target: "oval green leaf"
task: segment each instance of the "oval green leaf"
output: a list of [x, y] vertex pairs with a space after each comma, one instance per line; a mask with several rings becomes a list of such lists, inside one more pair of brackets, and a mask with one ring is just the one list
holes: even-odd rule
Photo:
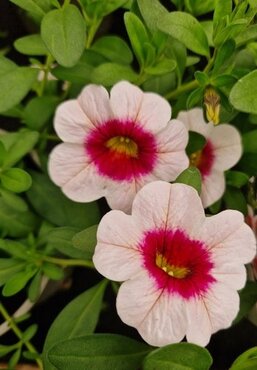
[[201, 192], [201, 175], [199, 170], [195, 167], [189, 167], [180, 174], [175, 181], [177, 183], [182, 183], [193, 187], [198, 193], [199, 195]]
[[238, 110], [244, 112], [250, 113], [257, 114], [257, 70], [251, 72], [239, 80], [233, 87], [230, 94], [229, 98], [232, 105]]
[[178, 344], [172, 344], [156, 350], [150, 353], [146, 358], [144, 362], [143, 370], [154, 370], [158, 369], [167, 370], [206, 370], [210, 369], [212, 362], [211, 356], [207, 350], [194, 344], [186, 343], [180, 343]]
[[159, 26], [160, 30], [172, 36], [176, 39], [180, 41], [190, 50], [198, 54], [203, 55], [209, 57], [209, 51], [208, 40], [204, 30], [198, 20], [191, 15], [187, 13], [176, 11], [177, 12], [172, 12], [164, 16]]
[[134, 370], [140, 368], [143, 359], [147, 354], [151, 347], [143, 343], [138, 342], [134, 340], [120, 335], [110, 334], [94, 334], [96, 335], [85, 336], [63, 341], [54, 346], [49, 352], [49, 361], [59, 370], [71, 370], [69, 369], [83, 370], [87, 369], [94, 370], [104, 369], [109, 370], [113, 369], [118, 370]]
[[17, 50], [21, 53], [27, 55], [45, 55], [49, 52], [48, 51], [40, 35], [39, 34], [35, 34], [33, 35], [29, 35], [18, 39], [14, 42], [14, 46], [16, 50]]
[[10, 168], [3, 172], [1, 176], [1, 181], [4, 188], [10, 191], [17, 193], [23, 192], [29, 189], [32, 183], [32, 180], [30, 175], [25, 171], [19, 168]]
[[46, 14], [42, 21], [41, 28], [41, 36], [51, 54], [52, 54], [59, 64], [63, 66], [70, 67], [74, 66], [80, 58], [84, 50], [85, 46], [86, 32], [85, 21], [77, 7], [73, 5], [68, 5], [59, 9], [53, 10]]

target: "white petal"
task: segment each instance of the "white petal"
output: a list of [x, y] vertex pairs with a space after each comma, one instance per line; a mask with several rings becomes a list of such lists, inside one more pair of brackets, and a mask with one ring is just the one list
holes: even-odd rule
[[231, 325], [237, 314], [239, 309], [239, 296], [237, 292], [220, 283], [214, 283], [209, 291], [204, 297], [200, 297], [196, 299], [192, 299], [187, 306], [188, 325], [187, 338], [188, 341], [205, 347], [208, 343], [212, 334], [219, 330], [227, 328]]
[[180, 121], [176, 120], [172, 120], [161, 132], [157, 134], [158, 159], [153, 172], [157, 179], [168, 181], [174, 181], [181, 172], [187, 168], [189, 164], [189, 160], [186, 154], [185, 150], [188, 140], [188, 133], [184, 126]]
[[162, 227], [179, 228], [186, 231], [190, 236], [194, 229], [199, 228], [204, 221], [205, 217], [204, 212], [200, 198], [197, 192], [190, 186], [182, 184], [171, 184], [161, 181], [155, 181], [143, 187], [136, 196], [132, 208], [132, 213], [137, 219], [139, 224], [146, 230], [158, 227]]
[[88, 131], [94, 127], [82, 110], [77, 100], [69, 100], [59, 105], [56, 111], [54, 120], [54, 124], [55, 130], [59, 137], [65, 142], [74, 143], [78, 143], [83, 144]]
[[256, 253], [256, 242], [254, 234], [250, 227], [244, 223], [244, 217], [240, 212], [233, 210], [227, 210], [213, 216], [207, 217], [202, 227], [199, 231], [197, 236], [200, 240], [204, 241], [213, 256], [214, 264], [218, 266], [225, 263], [230, 262], [233, 264], [245, 264], [252, 261]]
[[213, 132], [214, 127], [213, 123], [206, 123], [204, 119], [203, 110], [200, 108], [195, 108], [188, 111], [181, 111], [178, 115], [177, 119], [183, 122], [185, 126], [189, 131], [193, 131], [198, 133], [202, 135], [207, 138], [207, 137], [211, 136], [212, 130]]
[[223, 171], [228, 169], [234, 166], [239, 160], [242, 154], [242, 150], [241, 137], [237, 129], [231, 125], [227, 124], [221, 124], [216, 126], [211, 135], [210, 140], [214, 148], [214, 153], [215, 157], [214, 164], [214, 168], [218, 170]]
[[162, 346], [181, 341], [185, 335], [187, 323], [185, 312], [184, 300], [177, 295], [170, 295], [155, 287], [154, 281], [150, 278], [146, 272], [141, 272], [135, 279], [127, 281], [121, 285], [117, 298], [117, 311], [122, 321], [131, 326], [135, 327], [146, 342], [155, 346]]
[[124, 211], [122, 212], [130, 213], [131, 211], [132, 204], [136, 194], [140, 187], [138, 185], [135, 179], [130, 180], [132, 181], [124, 181], [120, 182], [112, 181], [107, 182], [109, 183], [107, 190], [106, 188], [106, 199], [111, 209], [116, 209]]
[[134, 120], [137, 118], [143, 99], [143, 93], [140, 88], [126, 81], [121, 81], [113, 86], [110, 93], [110, 101], [112, 109], [114, 113], [115, 118], [123, 120], [129, 119]]
[[94, 126], [101, 124], [112, 118], [113, 114], [110, 105], [109, 96], [107, 91], [104, 87], [96, 85], [91, 84], [86, 86], [82, 91], [78, 98], [78, 103], [80, 104], [81, 108], [85, 114]]
[[212, 169], [211, 173], [203, 178], [202, 183], [201, 197], [203, 204], [204, 208], [207, 208], [221, 198], [225, 191], [225, 178], [224, 173], [216, 170]]
[[165, 128], [171, 117], [171, 108], [169, 104], [165, 99], [158, 95], [154, 93], [144, 93], [142, 102], [138, 113], [137, 120], [145, 129], [149, 130], [154, 133], [159, 131]]
[[98, 175], [94, 166], [89, 161], [85, 153], [84, 147], [81, 145], [67, 143], [63, 143], [55, 147], [53, 151], [51, 152], [49, 162], [49, 174], [51, 178], [57, 185], [62, 187], [62, 191], [72, 200], [80, 202], [89, 202], [98, 199], [104, 195], [104, 189], [105, 185], [104, 180]]
[[131, 278], [142, 269], [143, 262], [140, 252], [137, 250], [142, 234], [137, 225], [132, 217], [127, 215], [120, 211], [111, 211], [103, 217], [99, 225], [97, 233], [97, 244], [93, 258], [93, 261], [98, 271], [103, 275], [111, 280], [122, 281]]
[[230, 261], [226, 261], [221, 257], [220, 262], [216, 261], [215, 267], [213, 268], [211, 273], [214, 278], [218, 281], [221, 282], [226, 285], [233, 289], [238, 290], [242, 289], [244, 286], [246, 282], [246, 269], [244, 265], [243, 264], [239, 265], [240, 264], [237, 265]]

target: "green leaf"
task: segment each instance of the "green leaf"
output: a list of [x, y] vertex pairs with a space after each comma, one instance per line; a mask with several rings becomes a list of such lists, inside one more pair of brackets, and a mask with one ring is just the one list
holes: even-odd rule
[[36, 324], [34, 324], [30, 326], [23, 332], [22, 336], [22, 340], [23, 342], [27, 342], [31, 340], [33, 338], [37, 331], [38, 327]]
[[[26, 263], [22, 261], [17, 259], [5, 258], [0, 258], [0, 286], [4, 285], [12, 276], [21, 271], [25, 268]], [[0, 352], [1, 354], [1, 349]]]
[[72, 239], [73, 246], [77, 249], [82, 251], [82, 252], [86, 254], [88, 259], [92, 259], [97, 241], [96, 236], [98, 225], [94, 225], [74, 235]]
[[235, 76], [228, 74], [219, 74], [221, 75], [212, 78], [211, 80], [211, 84], [216, 87], [220, 87], [221, 88], [226, 86], [230, 86], [234, 85], [237, 81], [237, 79]]
[[64, 278], [64, 272], [62, 268], [52, 263], [44, 262], [42, 265], [42, 270], [45, 275], [49, 278], [53, 280], [60, 280]]
[[129, 64], [131, 63], [133, 59], [133, 55], [130, 49], [125, 41], [121, 38], [117, 36], [113, 36], [107, 35], [109, 36], [104, 36], [96, 40], [91, 49], [92, 50], [102, 55], [106, 58], [113, 62], [120, 64]]
[[103, 280], [102, 282], [93, 287], [81, 294], [68, 304], [57, 317], [48, 332], [43, 351], [43, 360], [47, 370], [51, 370], [56, 369], [49, 363], [48, 356], [48, 351], [56, 344], [60, 342], [64, 339], [69, 339], [86, 334], [92, 334], [96, 328], [102, 305], [103, 297], [107, 283], [107, 280]]
[[202, 15], [210, 12], [214, 10], [215, 8], [215, 0], [205, 0], [204, 2], [201, 0], [185, 0], [186, 7], [187, 7], [190, 12], [196, 16]]
[[4, 145], [8, 152], [7, 156], [3, 163], [3, 169], [6, 169], [14, 165], [22, 158], [33, 149], [38, 140], [39, 136], [38, 132], [25, 129], [14, 133], [9, 133], [4, 135], [0, 137], [0, 140]]
[[201, 102], [202, 102], [204, 95], [204, 88], [202, 87], [198, 87], [200, 88], [197, 88], [190, 93], [187, 99], [186, 104], [187, 109], [190, 109], [196, 106]]
[[242, 318], [246, 316], [257, 301], [257, 286], [256, 282], [254, 282], [248, 281], [243, 289], [239, 292], [240, 298], [240, 308], [238, 313], [237, 316], [233, 322], [233, 324], [235, 324], [239, 322]]
[[8, 297], [14, 295], [23, 289], [31, 278], [34, 276], [37, 271], [38, 270], [36, 266], [26, 265], [26, 270], [18, 272], [11, 278], [6, 282], [2, 291], [3, 296]]
[[2, 189], [1, 188], [0, 192], [5, 203], [14, 210], [15, 210], [18, 212], [24, 212], [28, 211], [28, 206], [25, 200], [19, 196], [9, 191]]
[[225, 193], [224, 196], [224, 201], [226, 205], [226, 208], [230, 209], [234, 209], [239, 211], [243, 213], [245, 215], [247, 215], [247, 203], [245, 198], [243, 194], [240, 189], [233, 187], [229, 186], [228, 185]]
[[238, 110], [244, 112], [250, 113], [257, 114], [257, 70], [251, 72], [242, 78], [238, 80], [238, 81], [234, 86], [231, 91], [229, 98], [232, 105]]
[[0, 140], [0, 167], [2, 166], [6, 157], [7, 153], [7, 152], [2, 142]]
[[227, 15], [230, 15], [232, 11], [232, 0], [216, 0], [214, 14], [213, 18], [214, 20], [214, 27], [216, 27], [218, 22], [224, 17]]
[[257, 25], [256, 24], [249, 26], [245, 31], [245, 32], [239, 34], [235, 39], [235, 40], [237, 47], [239, 47], [251, 41], [255, 41], [257, 38]]
[[14, 240], [4, 239], [0, 239], [0, 249], [13, 256], [23, 260], [24, 258], [26, 261], [27, 257], [27, 253], [28, 249], [25, 245], [20, 242]]
[[209, 85], [209, 76], [204, 72], [198, 71], [197, 70], [194, 74], [195, 79], [199, 82], [199, 85], [205, 87], [208, 83]]
[[1, 174], [0, 178], [3, 186], [8, 190], [17, 193], [23, 192], [29, 189], [32, 183], [32, 180], [29, 174], [25, 171], [19, 168], [11, 168], [6, 170]]
[[0, 358], [3, 357], [17, 348], [18, 345], [17, 344], [13, 345], [1, 345], [0, 343]]
[[206, 138], [202, 135], [198, 133], [193, 131], [189, 131], [189, 141], [186, 148], [186, 152], [188, 156], [189, 156], [199, 150], [203, 149], [206, 143]]
[[45, 13], [41, 7], [33, 0], [10, 0], [10, 1], [18, 6], [23, 9], [35, 15], [40, 18], [42, 18], [43, 17]]
[[0, 76], [6, 74], [8, 72], [17, 68], [17, 66], [14, 62], [7, 58], [1, 55], [0, 56]]
[[199, 170], [195, 167], [190, 167], [185, 170], [176, 178], [175, 182], [178, 183], [182, 183], [193, 187], [198, 193], [199, 195], [201, 192], [201, 175]]
[[28, 127], [35, 130], [39, 130], [47, 123], [54, 113], [57, 106], [59, 102], [58, 98], [54, 96], [43, 96], [41, 97], [36, 97], [31, 99], [26, 106], [22, 114], [22, 118]]
[[80, 12], [76, 6], [72, 5], [68, 5], [59, 9], [53, 10], [46, 14], [41, 25], [41, 36], [51, 54], [52, 54], [59, 64], [63, 66], [70, 67], [74, 66], [80, 58], [85, 48], [85, 22]]
[[191, 343], [179, 343], [177, 344], [172, 344], [156, 350], [150, 353], [145, 359], [144, 363], [143, 370], [154, 370], [158, 369], [167, 370], [209, 370], [212, 363], [212, 358], [210, 354], [206, 349]]
[[146, 57], [146, 49], [145, 45], [151, 42], [150, 41], [146, 28], [140, 19], [133, 13], [129, 12], [125, 12], [124, 19], [127, 32], [134, 52], [136, 56], [140, 66], [141, 66], [145, 65]]
[[38, 271], [38, 272], [33, 278], [29, 286], [28, 291], [28, 297], [31, 302], [36, 302], [40, 295], [41, 284], [42, 280], [42, 275], [41, 271]]
[[164, 59], [151, 66], [145, 68], [144, 71], [149, 74], [152, 75], [162, 75], [171, 72], [176, 68], [177, 64], [175, 60], [169, 59]]
[[15, 368], [19, 361], [21, 356], [21, 348], [17, 349], [11, 357], [8, 363], [9, 368], [11, 369]]
[[87, 15], [92, 19], [100, 19], [107, 15], [111, 13], [122, 6], [128, 1], [126, 0], [110, 0], [106, 1], [98, 0], [91, 1], [93, 0], [80, 0], [80, 2], [84, 9]]
[[39, 214], [44, 218], [55, 225], [60, 226], [73, 226], [82, 229], [98, 223], [100, 216], [98, 206], [96, 202], [84, 204], [80, 203], [76, 203], [66, 198], [59, 188], [53, 184], [47, 176], [36, 172], [31, 172], [32, 180], [32, 185], [27, 194], [30, 202]]
[[150, 347], [145, 344], [123, 336], [114, 334], [96, 334], [94, 335], [82, 336], [74, 339], [66, 340], [56, 345], [50, 349], [48, 357], [50, 362], [59, 370], [67, 370], [73, 368], [77, 370], [83, 370], [88, 369], [95, 370], [104, 369], [127, 370], [134, 370], [139, 368], [145, 355], [149, 352]]
[[21, 212], [16, 210], [8, 205], [3, 198], [0, 198], [0, 229], [8, 235], [12, 237], [20, 237], [25, 236], [36, 228], [38, 221], [37, 217], [32, 212], [28, 211]]
[[200, 55], [209, 56], [209, 49], [207, 37], [202, 27], [196, 18], [191, 15], [187, 13], [176, 11], [177, 12], [172, 12], [163, 17], [161, 24], [159, 25], [159, 29], [164, 32], [167, 33], [180, 41], [190, 50]]
[[250, 176], [256, 175], [257, 171], [257, 167], [256, 154], [252, 153], [245, 153], [240, 160], [237, 165], [239, 169], [243, 172], [247, 173]]
[[74, 247], [73, 244], [73, 238], [76, 234], [77, 236], [78, 229], [73, 227], [58, 227], [60, 228], [55, 228], [49, 231], [49, 232], [47, 236], [47, 244], [51, 249], [55, 249], [61, 253], [71, 258], [84, 259], [89, 259], [91, 258], [91, 254], [86, 251], [80, 250]]
[[137, 72], [136, 74], [131, 67], [114, 63], [105, 63], [97, 67], [93, 70], [91, 77], [93, 83], [102, 84], [106, 86], [111, 86], [118, 82], [119, 81], [124, 79], [131, 82], [135, 82], [138, 78]]
[[225, 171], [226, 181], [227, 185], [230, 185], [235, 187], [240, 188], [248, 183], [249, 177], [249, 176], [242, 172], [229, 170], [231, 171]]
[[27, 67], [18, 67], [12, 69], [8, 72], [0, 75], [0, 112], [3, 112], [11, 108], [20, 102], [27, 94], [31, 88], [37, 77], [38, 71], [35, 69]]
[[33, 35], [29, 35], [18, 39], [14, 42], [14, 46], [16, 50], [17, 50], [21, 53], [27, 55], [47, 55], [48, 51], [40, 35], [39, 34], [35, 34]]
[[158, 31], [158, 25], [161, 21], [162, 23], [163, 16], [165, 16], [168, 12], [164, 6], [157, 0], [151, 0], [149, 3], [149, 0], [138, 0], [137, 2], [141, 13], [146, 24], [152, 33]]
[[69, 81], [83, 85], [91, 82], [91, 75], [94, 68], [108, 61], [105, 57], [96, 52], [92, 50], [86, 50], [78, 62], [74, 67], [68, 68], [59, 66], [52, 70], [52, 74], [59, 79], [66, 81]]
[[242, 139], [244, 151], [246, 153], [257, 153], [257, 130], [252, 130], [242, 135]]
[[256, 370], [257, 364], [257, 347], [254, 347], [249, 349], [239, 356], [233, 363], [229, 370]]

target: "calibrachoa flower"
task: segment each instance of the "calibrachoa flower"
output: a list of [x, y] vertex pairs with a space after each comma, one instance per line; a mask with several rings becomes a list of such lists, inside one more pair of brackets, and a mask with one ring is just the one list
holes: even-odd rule
[[213, 216], [206, 218], [200, 198], [192, 187], [182, 184], [170, 184], [160, 180], [146, 185], [136, 195], [132, 208], [132, 215], [127, 215], [120, 211], [111, 211], [104, 216], [99, 225], [97, 236], [98, 241], [93, 260], [98, 271], [109, 279], [117, 281], [125, 281], [120, 287], [117, 298], [117, 311], [122, 320], [127, 324], [136, 328], [147, 343], [152, 345], [161, 346], [180, 341], [186, 334], [187, 341], [206, 346], [212, 333], [230, 326], [239, 309], [239, 296], [237, 291], [245, 285], [246, 273], [244, 264], [252, 260], [256, 250], [255, 238], [249, 226], [245, 224], [243, 215], [239, 211], [227, 210]]
[[183, 124], [177, 120], [170, 120], [171, 110], [169, 103], [157, 94], [151, 93], [144, 93], [137, 87], [124, 81], [118, 83], [111, 89], [109, 98], [108, 92], [102, 87], [95, 85], [87, 85], [77, 99], [62, 103], [57, 110], [54, 123], [56, 132], [64, 142], [56, 147], [50, 155], [49, 170], [52, 179], [72, 201], [89, 202], [105, 196], [111, 208], [130, 211], [132, 202], [137, 191], [145, 184], [157, 179], [172, 181], [187, 167], [189, 162], [185, 152], [188, 139], [188, 134]]
[[225, 180], [224, 171], [229, 169], [237, 163], [242, 154], [242, 147], [240, 135], [236, 128], [228, 124], [221, 124], [215, 127], [212, 122], [206, 123], [204, 120], [202, 108], [195, 108], [186, 112], [184, 111], [179, 113], [178, 119], [183, 122], [188, 130], [196, 132], [202, 135], [206, 138], [206, 143], [203, 149], [196, 152], [191, 155], [190, 160], [191, 164], [195, 166], [200, 170], [202, 177], [202, 189], [201, 198], [205, 209], [206, 208], [222, 197], [225, 190]]

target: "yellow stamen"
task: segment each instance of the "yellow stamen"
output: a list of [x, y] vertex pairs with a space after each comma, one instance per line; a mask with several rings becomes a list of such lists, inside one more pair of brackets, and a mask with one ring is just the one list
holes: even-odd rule
[[196, 167], [198, 167], [201, 161], [202, 150], [199, 150], [191, 154], [189, 160], [190, 158], [190, 165]]
[[114, 151], [118, 153], [125, 154], [128, 156], [136, 158], [138, 155], [138, 147], [136, 143], [131, 139], [128, 137], [120, 136], [116, 136], [109, 139], [106, 143], [106, 147], [110, 149], [112, 151]]
[[164, 257], [161, 253], [157, 253], [155, 262], [157, 267], [161, 268], [162, 270], [170, 276], [178, 279], [182, 279], [186, 277], [190, 272], [190, 271], [187, 267], [172, 265], [174, 264], [169, 264], [165, 256]]
[[204, 102], [206, 109], [206, 117], [208, 121], [212, 121], [216, 126], [219, 123], [220, 119], [220, 97], [216, 91], [212, 87], [208, 87], [205, 92], [204, 97]]

